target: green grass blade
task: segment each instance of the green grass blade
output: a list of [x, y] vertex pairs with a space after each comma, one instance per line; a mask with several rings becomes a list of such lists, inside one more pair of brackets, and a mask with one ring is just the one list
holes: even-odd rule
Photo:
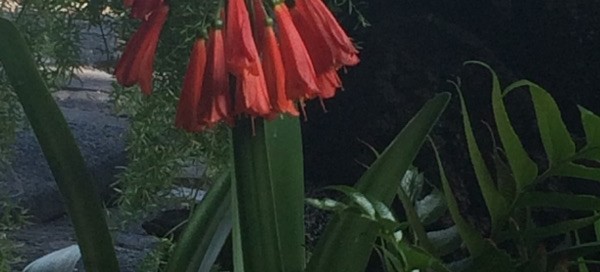
[[471, 61], [465, 64], [478, 64], [488, 69], [492, 76], [492, 99], [493, 111], [498, 133], [509, 164], [515, 178], [517, 191], [521, 191], [525, 187], [533, 182], [537, 176], [538, 170], [536, 163], [531, 159], [523, 147], [522, 143], [511, 124], [510, 120], [503, 101], [503, 94], [498, 77], [491, 67], [484, 63]]
[[518, 237], [522, 237], [531, 243], [537, 242], [549, 237], [565, 234], [594, 224], [599, 218], [600, 220], [600, 215], [597, 214], [592, 216], [581, 218], [564, 221], [557, 223], [545, 226], [532, 228], [524, 230], [519, 233], [513, 231], [509, 233], [502, 233], [499, 235], [498, 242], [506, 241], [504, 240], [509, 239], [517, 239]]
[[186, 227], [169, 260], [166, 270], [168, 272], [174, 272], [187, 271], [191, 272], [204, 271], [209, 271], [216, 259], [232, 228], [231, 197], [231, 175], [228, 173], [215, 182], [204, 198], [198, 206], [190, 218]]
[[400, 185], [397, 190], [398, 197], [401, 202], [405, 212], [407, 220], [409, 223], [413, 232], [417, 238], [420, 246], [428, 252], [432, 254], [437, 255], [437, 253], [433, 245], [429, 239], [425, 230], [425, 228], [417, 213], [413, 204], [409, 197]]
[[594, 211], [600, 209], [600, 198], [592, 195], [578, 195], [549, 192], [528, 192], [521, 196], [516, 203], [517, 208], [535, 207], [552, 208], [558, 208], [572, 210]]
[[77, 240], [81, 250], [86, 270], [92, 272], [100, 271], [113, 272], [119, 271], [119, 268], [111, 237], [108, 229], [102, 204], [89, 174], [82, 156], [62, 114], [48, 90], [37, 69], [25, 42], [16, 28], [10, 21], [0, 18], [0, 61], [16, 93], [46, 158], [63, 198], [74, 227]]
[[[245, 270], [267, 272], [303, 271], [305, 265], [304, 230], [304, 193], [303, 160], [299, 122], [297, 118], [280, 117], [272, 121], [255, 120], [255, 136], [251, 119], [245, 119], [238, 121], [233, 131], [234, 154], [236, 178], [235, 188], [239, 223], [239, 235], [234, 237], [234, 249], [243, 251], [233, 253], [242, 255]], [[238, 248], [235, 243], [240, 243]]]
[[575, 152], [575, 145], [571, 138], [570, 134], [562, 120], [561, 113], [555, 101], [549, 93], [541, 87], [530, 81], [523, 80], [513, 83], [506, 90], [513, 90], [520, 87], [529, 87], [533, 102], [541, 138], [551, 167], [561, 163], [566, 159], [570, 158]]
[[552, 172], [554, 175], [571, 177], [592, 180], [596, 181], [600, 181], [600, 168], [590, 167], [573, 163], [567, 163], [561, 165], [553, 170]]
[[447, 179], [437, 148], [432, 144], [438, 165], [444, 194], [448, 207], [448, 209], [458, 231], [471, 255], [475, 257], [483, 253], [486, 246], [485, 240], [478, 231], [462, 217], [458, 204], [455, 198], [451, 187]]
[[587, 155], [582, 158], [593, 160], [600, 160], [600, 117], [588, 110], [580, 106], [579, 106], [582, 122], [586, 137], [587, 145], [582, 149], [586, 150], [585, 155]]
[[474, 168], [475, 174], [485, 202], [491, 218], [492, 226], [492, 234], [496, 233], [508, 216], [509, 209], [507, 201], [496, 187], [494, 183], [491, 175], [486, 165], [474, 135], [468, 113], [465, 101], [460, 88], [456, 83], [453, 83], [458, 93], [461, 104], [461, 108], [463, 117], [463, 124], [467, 142], [471, 162]]
[[[438, 95], [427, 103], [396, 137], [393, 141], [365, 173], [360, 179], [355, 187], [372, 200], [382, 202], [389, 206], [394, 197], [396, 189], [419, 150], [428, 134], [445, 108], [450, 98], [450, 94], [444, 93]], [[313, 254], [307, 267], [307, 271], [316, 272], [343, 272], [364, 271], [368, 261], [377, 234], [372, 222], [351, 213], [342, 213], [335, 216], [328, 225]]]

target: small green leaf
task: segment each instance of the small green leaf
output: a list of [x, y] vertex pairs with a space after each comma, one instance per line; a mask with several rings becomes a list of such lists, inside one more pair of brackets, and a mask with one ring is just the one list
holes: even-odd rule
[[578, 195], [550, 192], [527, 192], [520, 197], [516, 203], [516, 207], [520, 208], [531, 207], [559, 208], [573, 210], [583, 210], [594, 211], [600, 209], [600, 198], [589, 195]]
[[359, 191], [352, 187], [346, 186], [332, 186], [327, 188], [336, 190], [341, 192], [349, 198], [351, 202], [357, 205], [361, 210], [366, 217], [372, 220], [376, 221], [376, 212], [375, 208], [369, 199], [363, 194]]
[[344, 203], [330, 198], [317, 199], [311, 198], [307, 198], [306, 201], [308, 204], [322, 210], [338, 212], [347, 209], [348, 207], [349, 206]]

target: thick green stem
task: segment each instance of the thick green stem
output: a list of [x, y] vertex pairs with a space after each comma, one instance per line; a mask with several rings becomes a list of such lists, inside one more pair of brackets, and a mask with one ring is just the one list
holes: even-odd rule
[[32, 57], [24, 40], [14, 25], [8, 20], [0, 18], [0, 62], [3, 66], [7, 76], [11, 82], [45, 156], [63, 197], [74, 227], [78, 243], [81, 250], [86, 271], [91, 272], [117, 272], [119, 268], [111, 237], [108, 229], [102, 204], [87, 169], [82, 156], [62, 114], [48, 90], [35, 65]]

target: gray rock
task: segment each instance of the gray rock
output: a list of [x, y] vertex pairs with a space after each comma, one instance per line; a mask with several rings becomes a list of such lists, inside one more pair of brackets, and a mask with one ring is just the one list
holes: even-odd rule
[[[110, 76], [104, 78], [96, 76], [97, 80], [91, 81], [92, 85], [82, 85], [80, 89], [73, 89], [59, 92], [55, 96], [60, 107], [79, 146], [99, 193], [106, 198], [110, 193], [109, 185], [115, 181], [115, 175], [119, 173], [118, 167], [126, 165], [125, 142], [125, 135], [127, 128], [127, 120], [113, 115], [108, 104], [108, 94], [103, 89], [110, 85]], [[61, 216], [65, 211], [61, 197], [53, 177], [34, 134], [29, 127], [18, 133], [16, 144], [14, 146], [14, 157], [12, 161], [12, 167], [4, 182], [0, 182], [0, 188], [14, 188], [10, 192], [22, 206], [28, 209], [34, 221], [47, 221]], [[84, 71], [83, 76], [91, 76]]]

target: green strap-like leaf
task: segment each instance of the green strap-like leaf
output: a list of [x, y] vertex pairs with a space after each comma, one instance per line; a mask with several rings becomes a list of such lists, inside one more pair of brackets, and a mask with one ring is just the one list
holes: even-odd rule
[[515, 132], [512, 126], [503, 101], [503, 95], [498, 77], [492, 68], [486, 64], [481, 62], [470, 61], [465, 64], [478, 64], [488, 69], [492, 76], [492, 100], [493, 110], [499, 136], [509, 164], [515, 179], [517, 187], [517, 191], [521, 191], [525, 187], [534, 181], [538, 173], [537, 165], [529, 156], [525, 150], [518, 136]]
[[232, 225], [231, 198], [231, 175], [228, 173], [215, 182], [191, 216], [185, 229], [173, 252], [167, 265], [166, 271], [171, 272], [182, 272], [187, 271], [192, 272], [209, 271], [214, 263], [224, 243], [231, 232]]
[[600, 161], [600, 117], [592, 112], [580, 106], [579, 106], [582, 122], [586, 137], [587, 145], [583, 149], [585, 154], [583, 158], [587, 159]]
[[600, 210], [600, 198], [595, 196], [587, 195], [577, 195], [560, 193], [546, 192], [529, 192], [520, 196], [518, 201], [516, 203], [516, 207], [520, 208], [531, 207], [559, 208], [573, 210], [584, 210], [591, 211]]
[[45, 156], [62, 195], [74, 227], [78, 244], [81, 250], [86, 271], [93, 272], [117, 272], [119, 268], [111, 237], [106, 222], [104, 210], [82, 156], [62, 114], [48, 90], [36, 67], [25, 42], [15, 26], [8, 20], [0, 18], [0, 61], [15, 91]]
[[504, 241], [507, 239], [515, 239], [519, 236], [527, 240], [528, 242], [533, 243], [540, 241], [546, 238], [571, 232], [591, 225], [599, 219], [600, 219], [600, 215], [595, 215], [588, 217], [564, 221], [554, 224], [546, 226], [540, 227], [531, 228], [520, 232], [520, 233], [513, 232], [509, 233], [501, 233], [497, 239], [499, 242]]
[[[305, 265], [304, 230], [304, 190], [303, 161], [300, 128], [298, 118], [281, 117], [271, 121], [254, 120], [254, 127], [251, 120], [245, 119], [238, 121], [233, 131], [235, 171], [236, 212], [239, 222], [239, 228], [234, 227], [234, 254], [243, 258], [243, 268], [247, 271], [273, 272], [302, 271]], [[237, 261], [236, 271], [242, 269]]]
[[475, 257], [483, 253], [486, 246], [486, 242], [478, 231], [462, 217], [458, 204], [455, 198], [451, 187], [447, 179], [437, 148], [432, 144], [437, 162], [444, 193], [446, 201], [447, 201], [448, 209], [458, 231], [471, 255]]
[[[394, 197], [396, 189], [399, 185], [400, 181], [413, 161], [427, 135], [445, 108], [450, 97], [448, 93], [438, 95], [427, 103], [396, 137], [388, 147], [363, 175], [355, 187], [372, 200], [381, 202], [389, 206]], [[341, 213], [333, 218], [326, 228], [307, 266], [307, 271], [314, 272], [363, 272], [366, 266], [377, 234], [372, 222], [351, 213]]]
[[488, 210], [490, 214], [492, 223], [492, 234], [496, 233], [501, 226], [500, 225], [504, 222], [508, 215], [509, 209], [507, 200], [503, 196], [498, 190], [495, 185], [483, 158], [474, 135], [470, 121], [465, 101], [460, 88], [457, 84], [453, 83], [459, 95], [463, 118], [463, 123], [471, 162], [474, 168], [475, 174]]

